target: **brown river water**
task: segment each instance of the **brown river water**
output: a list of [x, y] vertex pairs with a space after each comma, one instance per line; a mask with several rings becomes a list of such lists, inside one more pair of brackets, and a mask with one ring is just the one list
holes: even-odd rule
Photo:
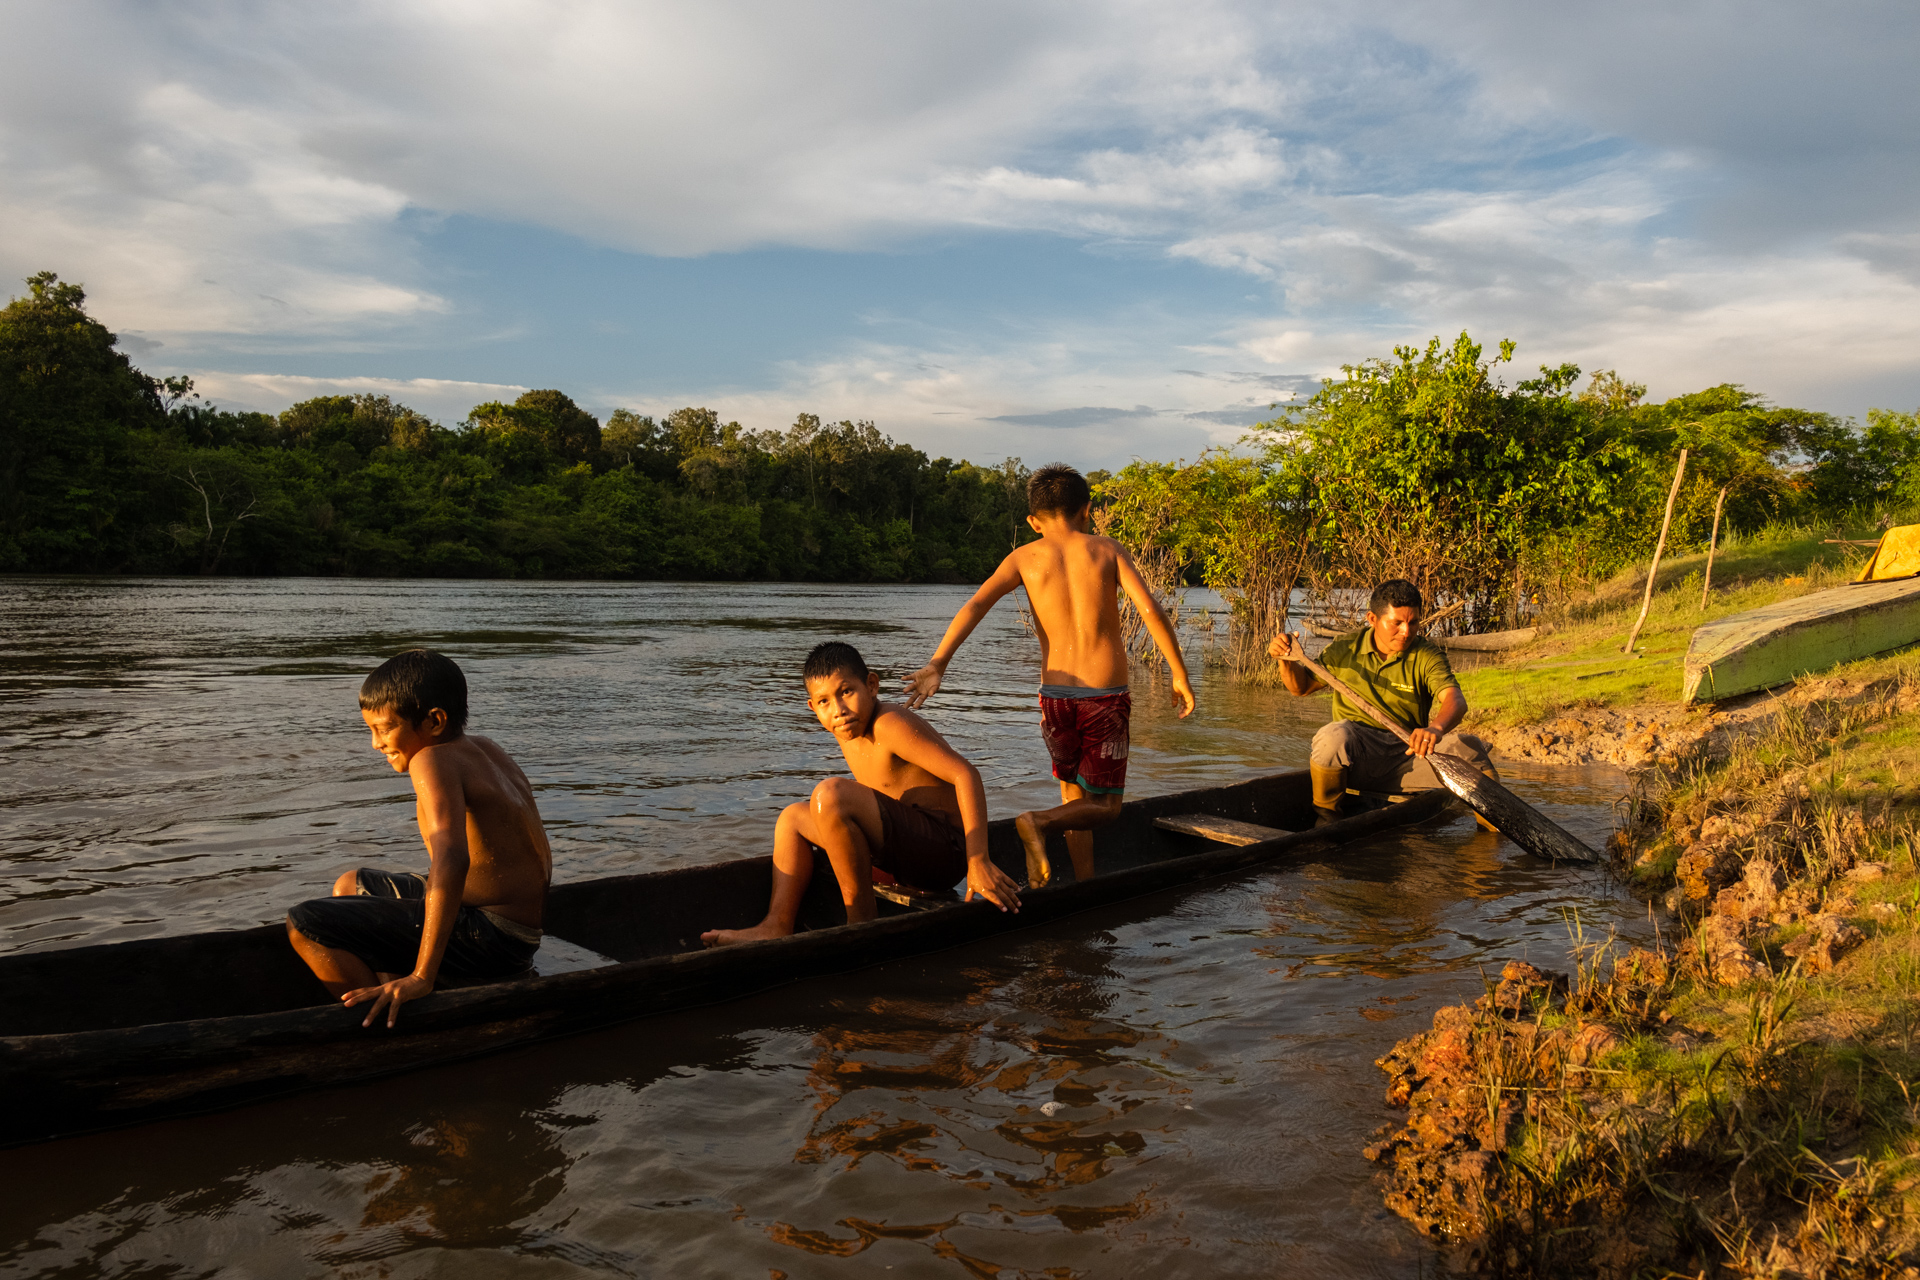
[[[448, 1068], [177, 1122], [0, 1152], [0, 1276], [1275, 1276], [1418, 1276], [1435, 1270], [1431, 1247], [1381, 1207], [1361, 1147], [1389, 1117], [1374, 1059], [1512, 956], [1565, 968], [1572, 934], [1640, 936], [1645, 910], [1595, 871], [1544, 865], [1462, 815], [1353, 850], [1305, 853], [1257, 872], [1105, 908], [1042, 929]], [[926, 658], [965, 587], [21, 579], [0, 580], [0, 953], [270, 922], [354, 864], [424, 867], [407, 784], [368, 746], [353, 695], [364, 672], [399, 648], [425, 643], [456, 656], [472, 685], [474, 729], [500, 740], [534, 780], [564, 880], [765, 853], [778, 810], [842, 764], [805, 707], [796, 669], [811, 644], [840, 637], [858, 644], [889, 687]], [[1237, 687], [1196, 669], [1201, 710], [1178, 721], [1163, 687], [1138, 674], [1130, 792], [1151, 795], [1301, 766], [1325, 701]], [[965, 647], [928, 717], [984, 773], [995, 818], [1056, 798], [1036, 728], [1037, 650], [1008, 602]], [[1618, 774], [1511, 769], [1508, 783], [1596, 847], [1612, 824]]]

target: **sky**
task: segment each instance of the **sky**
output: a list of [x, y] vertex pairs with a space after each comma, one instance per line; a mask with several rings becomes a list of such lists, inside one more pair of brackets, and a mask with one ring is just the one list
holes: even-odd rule
[[786, 428], [799, 413], [863, 420], [936, 456], [1109, 466], [1226, 446], [1340, 367], [1438, 336], [1519, 343], [1511, 381], [1564, 360], [1647, 384], [1654, 399], [1735, 381], [1779, 403], [1849, 415], [1920, 406], [1920, 12], [1909, 0], [1524, 4], [1511, 0], [1380, 0], [1367, 4], [969, 0], [969, 4], [450, 0], [327, 4], [12, 0], [0, 10], [0, 277], [15, 282], [44, 269], [86, 286], [90, 309], [149, 374], [188, 374], [220, 406], [275, 411], [313, 395], [378, 392], [453, 425], [475, 404], [554, 386], [598, 414], [708, 406], [754, 430]]

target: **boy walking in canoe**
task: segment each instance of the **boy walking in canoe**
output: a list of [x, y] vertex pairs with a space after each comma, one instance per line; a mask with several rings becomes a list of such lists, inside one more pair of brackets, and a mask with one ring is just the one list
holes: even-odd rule
[[467, 689], [463, 674], [451, 658], [417, 648], [399, 654], [376, 669], [361, 686], [359, 702], [375, 748], [414, 784], [418, 825], [430, 858], [429, 875], [361, 868], [338, 877], [331, 897], [303, 902], [287, 914], [289, 940], [322, 983], [347, 1006], [373, 1001], [363, 1025], [371, 1026], [384, 1009], [391, 1028], [403, 1003], [429, 994], [442, 977], [464, 983], [495, 981], [520, 975], [529, 968], [542, 936], [543, 911], [551, 874], [551, 851], [527, 778], [505, 751], [487, 738], [466, 735]]
[[752, 929], [707, 931], [700, 936], [708, 948], [793, 934], [799, 909], [813, 871], [816, 848], [828, 855], [851, 924], [875, 918], [873, 884], [876, 871], [904, 884], [926, 890], [949, 890], [964, 877], [969, 901], [977, 893], [1005, 910], [1018, 910], [1017, 886], [988, 859], [986, 799], [979, 773], [919, 716], [900, 706], [879, 702], [879, 682], [853, 645], [828, 641], [811, 650], [803, 669], [809, 708], [838, 742], [853, 778], [826, 778], [814, 788], [809, 802], [790, 804], [776, 824], [772, 889], [767, 916]]
[[1029, 523], [1040, 539], [1015, 549], [957, 614], [928, 664], [910, 677], [907, 706], [917, 708], [936, 692], [956, 651], [998, 601], [1019, 586], [1026, 590], [1041, 648], [1043, 670], [1039, 694], [1043, 734], [1061, 790], [1060, 807], [1017, 815], [1016, 824], [1027, 853], [1030, 886], [1045, 885], [1052, 875], [1045, 845], [1049, 834], [1063, 831], [1077, 880], [1094, 875], [1092, 829], [1113, 820], [1120, 812], [1128, 757], [1131, 704], [1128, 663], [1116, 598], [1121, 589], [1132, 600], [1171, 672], [1173, 693], [1182, 718], [1193, 712], [1194, 697], [1178, 643], [1161, 608], [1120, 542], [1089, 533], [1091, 491], [1084, 477], [1067, 466], [1043, 466], [1029, 479]]

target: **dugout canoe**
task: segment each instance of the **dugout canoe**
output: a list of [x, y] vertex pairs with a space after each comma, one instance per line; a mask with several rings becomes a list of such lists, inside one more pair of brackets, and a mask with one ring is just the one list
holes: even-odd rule
[[[241, 1105], [310, 1088], [367, 1080], [641, 1018], [725, 1001], [805, 978], [838, 973], [1051, 922], [1084, 910], [1232, 873], [1312, 847], [1356, 842], [1439, 815], [1452, 798], [1438, 790], [1313, 830], [1308, 774], [1293, 770], [1228, 786], [1129, 801], [1120, 818], [1095, 836], [1099, 875], [1026, 892], [1017, 915], [982, 902], [900, 905], [883, 901], [879, 920], [847, 926], [829, 871], [815, 875], [794, 937], [705, 951], [697, 940], [702, 929], [750, 926], [763, 915], [770, 887], [770, 856], [554, 886], [547, 905], [548, 952], [571, 953], [583, 967], [437, 993], [404, 1007], [398, 1028], [362, 1028], [363, 1012], [333, 1003], [291, 951], [281, 925], [0, 956], [0, 1144], [13, 1145]], [[1026, 862], [1010, 819], [990, 825], [990, 851], [996, 863], [1018, 879]], [[1053, 861], [1057, 875], [1072, 876], [1063, 850]]]
[[1708, 623], [1695, 630], [1684, 662], [1683, 702], [1710, 701], [1777, 686], [1845, 662], [1920, 642], [1920, 576], [1895, 580], [1860, 582], [1775, 603]]
[[1501, 652], [1519, 647], [1533, 640], [1541, 634], [1539, 626], [1512, 630], [1441, 637], [1438, 642], [1446, 649], [1474, 652]]

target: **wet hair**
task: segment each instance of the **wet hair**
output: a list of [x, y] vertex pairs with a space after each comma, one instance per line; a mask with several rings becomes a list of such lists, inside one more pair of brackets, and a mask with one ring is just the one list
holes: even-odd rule
[[416, 728], [434, 708], [445, 712], [449, 726], [456, 734], [463, 731], [468, 717], [468, 691], [463, 672], [453, 660], [437, 652], [417, 647], [395, 655], [373, 671], [364, 681], [359, 692], [359, 706], [366, 711], [390, 709]]
[[860, 653], [850, 644], [839, 641], [830, 641], [819, 644], [810, 651], [803, 667], [803, 679], [807, 681], [834, 676], [843, 672], [849, 673], [857, 680], [863, 682], [868, 678], [869, 670]]
[[1033, 472], [1028, 484], [1029, 513], [1036, 516], [1048, 513], [1073, 515], [1089, 505], [1091, 498], [1089, 483], [1079, 472], [1063, 464], [1051, 464]]
[[1369, 601], [1368, 611], [1378, 616], [1384, 616], [1389, 610], [1397, 608], [1411, 608], [1424, 611], [1424, 602], [1418, 589], [1412, 582], [1402, 579], [1391, 579], [1376, 586]]

